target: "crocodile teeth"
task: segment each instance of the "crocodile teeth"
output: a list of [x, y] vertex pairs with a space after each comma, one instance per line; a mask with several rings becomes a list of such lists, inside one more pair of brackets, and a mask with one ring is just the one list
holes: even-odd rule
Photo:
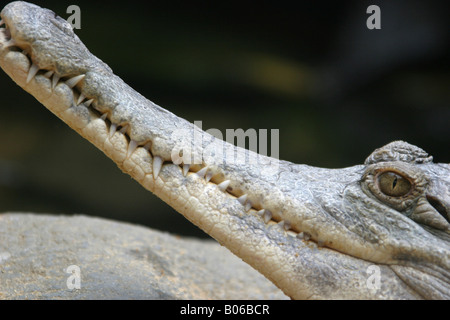
[[109, 132], [109, 137], [111, 138], [115, 133], [117, 129], [117, 125], [115, 124], [111, 124]]
[[183, 175], [186, 177], [188, 173], [190, 168], [190, 164], [184, 164], [183, 167]]
[[247, 200], [247, 195], [245, 194], [241, 196], [237, 199], [242, 205], [246, 205], [245, 204]]
[[290, 223], [287, 221], [283, 220], [281, 221], [277, 224], [280, 228], [286, 230], [287, 232], [290, 228]]
[[131, 140], [128, 147], [127, 156], [128, 157], [135, 151], [138, 145], [136, 141], [132, 140]]
[[77, 105], [79, 105], [85, 98], [84, 94], [82, 93], [81, 92], [77, 101]]
[[2, 20], [0, 20], [0, 26], [4, 25], [6, 23]]
[[77, 85], [85, 76], [84, 74], [73, 77], [65, 82], [71, 89]]
[[252, 208], [252, 203], [249, 201], [247, 201], [245, 205], [245, 211], [249, 212], [248, 211]]
[[157, 156], [155, 156], [153, 160], [153, 175], [155, 180], [159, 175], [161, 168], [162, 168], [163, 160], [161, 157]]
[[[89, 107], [92, 103], [94, 100], [95, 99], [90, 99], [85, 102], [85, 106]], [[106, 117], [105, 115], [105, 118], [103, 118], [103, 114], [102, 117], [104, 121]], [[106, 113], [104, 114], [106, 115]]]
[[212, 171], [208, 171], [206, 174], [205, 178], [206, 182], [209, 182], [211, 179], [213, 175], [213, 172]]
[[49, 71], [44, 74], [44, 75], [46, 78], [50, 78], [54, 73], [54, 71]]
[[39, 67], [35, 64], [33, 63], [30, 68], [27, 76], [26, 83], [29, 83], [34, 77], [39, 70]]
[[206, 167], [203, 168], [197, 172], [195, 173], [202, 178], [204, 178], [208, 168]]
[[55, 73], [53, 74], [52, 83], [52, 89], [54, 89], [55, 88], [57, 84], [60, 79], [60, 77]]
[[268, 223], [272, 218], [272, 214], [270, 210], [265, 210], [263, 215], [263, 219], [265, 223]]
[[[103, 113], [105, 114], [101, 114], [103, 115], [99, 118], [102, 119], [104, 121], [105, 121], [107, 117], [107, 113]], [[87, 103], [86, 101], [85, 105]], [[90, 101], [93, 99], [89, 100]]]
[[219, 184], [218, 185], [219, 189], [223, 192], [225, 192], [228, 187], [230, 184], [230, 180], [226, 180], [224, 181]]
[[[272, 214], [270, 210], [264, 209], [262, 209], [258, 211], [257, 214], [262, 217], [263, 221], [267, 224], [272, 218]], [[285, 222], [283, 221], [282, 220], [283, 224], [279, 223], [278, 225], [283, 226], [281, 227], [285, 226]]]
[[125, 134], [126, 134], [126, 133], [128, 129], [128, 125], [126, 125], [120, 129], [120, 133]]
[[308, 241], [311, 237], [311, 235], [309, 233], [305, 232], [301, 232], [297, 235], [297, 239], [298, 237], [299, 239]]

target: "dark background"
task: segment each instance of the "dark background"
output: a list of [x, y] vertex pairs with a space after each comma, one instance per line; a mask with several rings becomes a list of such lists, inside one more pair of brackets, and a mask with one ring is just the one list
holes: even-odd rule
[[[81, 7], [81, 30], [75, 31], [92, 53], [104, 61], [126, 82], [149, 99], [189, 121], [202, 120], [203, 128], [234, 129], [280, 129], [280, 159], [324, 167], [344, 167], [362, 163], [373, 150], [393, 140], [401, 139], [420, 146], [434, 156], [436, 162], [450, 162], [450, 137], [449, 10], [448, 1], [298, 1], [292, 2], [169, 1], [48, 1], [32, 1], [68, 19], [66, 9], [71, 3]], [[141, 224], [182, 235], [204, 235], [179, 214], [117, 169], [116, 165], [64, 124], [1, 72], [0, 77], [0, 212], [14, 211], [44, 213], [84, 214]], [[381, 30], [368, 30], [366, 9], [371, 3], [381, 7]]]

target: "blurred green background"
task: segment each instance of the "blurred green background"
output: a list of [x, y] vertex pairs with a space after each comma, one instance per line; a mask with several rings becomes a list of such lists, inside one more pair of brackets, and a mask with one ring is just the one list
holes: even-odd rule
[[[204, 129], [280, 129], [280, 158], [294, 162], [326, 167], [344, 167], [362, 163], [373, 150], [393, 140], [401, 139], [420, 146], [434, 156], [436, 162], [450, 162], [450, 140], [449, 1], [298, 1], [294, 2], [166, 1], [81, 1], [48, 0], [31, 2], [51, 9], [67, 19], [66, 7], [76, 3], [81, 9], [81, 30], [75, 31], [91, 52], [108, 64], [126, 82], [149, 99], [189, 121], [202, 120]], [[114, 163], [69, 128], [1, 72], [0, 77], [0, 212], [12, 211], [75, 214], [79, 213], [135, 223], [183, 235], [205, 236], [201, 231], [118, 169]], [[381, 7], [381, 30], [368, 30], [366, 9], [371, 3]]]

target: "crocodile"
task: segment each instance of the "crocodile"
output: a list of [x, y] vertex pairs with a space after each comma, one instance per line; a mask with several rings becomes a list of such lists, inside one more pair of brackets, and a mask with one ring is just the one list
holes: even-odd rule
[[21, 1], [6, 4], [0, 15], [0, 66], [18, 85], [31, 94], [54, 114], [101, 150], [125, 172], [270, 280], [292, 299], [450, 299], [450, 164], [432, 162], [433, 158], [420, 148], [403, 141], [394, 141], [372, 152], [362, 164], [340, 169], [321, 168], [279, 160], [222, 141], [143, 97], [112, 72], [106, 64], [92, 54], [75, 34], [70, 24], [50, 10]]

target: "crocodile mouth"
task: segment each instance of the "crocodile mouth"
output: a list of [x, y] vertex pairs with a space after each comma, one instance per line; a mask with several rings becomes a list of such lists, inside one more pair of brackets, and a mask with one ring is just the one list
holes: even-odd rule
[[[25, 90], [29, 92], [41, 102], [50, 99], [50, 95], [57, 95], [60, 90], [65, 92], [70, 89], [72, 96], [69, 106], [60, 107], [60, 112], [51, 111], [83, 136], [92, 142], [89, 136], [87, 137], [73, 126], [73, 122], [69, 123], [61, 114], [71, 109], [76, 110], [76, 114], [88, 114], [89, 122], [94, 123], [102, 121], [103, 125], [95, 125], [96, 130], [103, 128], [102, 136], [106, 135], [110, 140], [116, 135], [120, 135], [126, 140], [126, 148], [120, 151], [129, 158], [138, 148], [144, 149], [152, 159], [152, 171], [153, 179], [157, 179], [164, 166], [169, 165], [178, 166], [184, 177], [194, 174], [203, 179], [205, 183], [214, 185], [231, 199], [241, 204], [244, 212], [258, 217], [268, 228], [277, 229], [290, 238], [295, 238], [310, 244], [315, 244], [319, 247], [326, 246], [324, 242], [315, 238], [311, 233], [301, 230], [296, 226], [284, 219], [278, 214], [262, 207], [248, 198], [247, 194], [238, 188], [234, 188], [231, 181], [226, 179], [223, 174], [216, 174], [205, 164], [176, 164], [170, 161], [166, 161], [151, 151], [152, 141], [147, 141], [139, 143], [132, 139], [130, 133], [132, 129], [129, 123], [113, 123], [108, 112], [100, 112], [95, 97], [90, 97], [83, 94], [81, 85], [85, 76], [84, 74], [67, 76], [59, 76], [55, 70], [41, 69], [32, 58], [31, 50], [15, 41], [7, 24], [0, 20], [0, 59], [8, 60], [4, 68], [14, 81]], [[42, 99], [36, 96], [36, 91], [45, 92], [46, 96]], [[8, 57], [8, 53], [13, 53], [14, 57]]]

